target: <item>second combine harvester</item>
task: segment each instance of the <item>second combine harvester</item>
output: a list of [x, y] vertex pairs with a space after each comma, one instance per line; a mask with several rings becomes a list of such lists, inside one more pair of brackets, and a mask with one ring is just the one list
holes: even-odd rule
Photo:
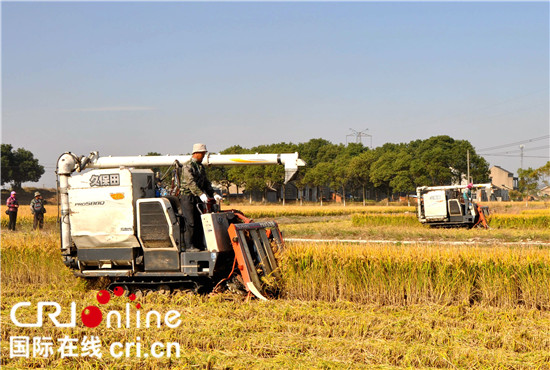
[[466, 227], [470, 228], [478, 226], [488, 229], [488, 223], [486, 217], [489, 213], [488, 207], [483, 206], [479, 203], [472, 200], [471, 192], [477, 190], [485, 189], [490, 191], [492, 184], [471, 184], [469, 185], [436, 186], [430, 187], [425, 186], [417, 188], [417, 199], [418, 203], [417, 214], [418, 219], [422, 224], [426, 224], [435, 227]]
[[[178, 198], [173, 196], [155, 197], [155, 188], [153, 167], [177, 165], [189, 160], [191, 156], [150, 156], [100, 157], [96, 151], [86, 157], [67, 152], [60, 156], [57, 165], [58, 185], [60, 198], [61, 252], [64, 264], [75, 271], [76, 276], [87, 278], [108, 277], [116, 285], [123, 285], [129, 290], [167, 289], [180, 288], [197, 290], [211, 289], [224, 280], [230, 288], [243, 289], [263, 300], [270, 296], [278, 273], [276, 255], [283, 245], [281, 234], [275, 221], [254, 223], [237, 210], [221, 211], [210, 203], [201, 209], [201, 219], [206, 242], [201, 251], [185, 251], [183, 240], [184, 220]], [[202, 163], [208, 166], [248, 165], [285, 165], [285, 183], [291, 180], [305, 162], [298, 157], [298, 153], [286, 154], [207, 155]]]

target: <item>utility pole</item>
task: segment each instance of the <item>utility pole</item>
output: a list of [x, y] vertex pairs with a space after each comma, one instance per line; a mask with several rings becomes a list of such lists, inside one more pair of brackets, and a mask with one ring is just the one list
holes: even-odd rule
[[472, 182], [470, 180], [470, 159], [469, 150], [467, 150], [467, 181], [468, 183]]
[[524, 155], [523, 153], [524, 149], [524, 145], [521, 145], [519, 146], [520, 150], [520, 168], [523, 169], [523, 161]]
[[[523, 144], [519, 146], [520, 150], [520, 169], [523, 170], [523, 166], [524, 150], [524, 146]], [[528, 207], [529, 195], [529, 191], [526, 187], [525, 192], [526, 190], [526, 207]]]

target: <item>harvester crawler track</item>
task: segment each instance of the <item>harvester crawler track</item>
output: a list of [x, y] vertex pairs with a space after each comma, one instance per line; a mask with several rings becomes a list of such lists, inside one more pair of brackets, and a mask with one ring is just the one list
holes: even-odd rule
[[123, 288], [124, 292], [131, 293], [144, 293], [149, 291], [166, 293], [170, 294], [176, 291], [187, 291], [195, 293], [199, 293], [206, 287], [196, 281], [185, 279], [167, 279], [162, 281], [134, 280], [117, 280], [112, 282], [107, 288], [110, 291], [114, 291], [114, 288], [119, 287]]

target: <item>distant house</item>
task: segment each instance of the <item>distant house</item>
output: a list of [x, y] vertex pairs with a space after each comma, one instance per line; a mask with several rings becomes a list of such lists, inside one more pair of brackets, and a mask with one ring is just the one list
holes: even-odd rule
[[502, 168], [498, 166], [494, 166], [490, 168], [490, 176], [492, 185], [499, 188], [503, 188], [509, 190], [514, 190], [518, 188], [518, 178], [514, 177], [513, 173]]
[[499, 166], [494, 166], [490, 168], [490, 173], [491, 183], [495, 189], [492, 195], [497, 200], [509, 201], [509, 191], [518, 189], [518, 178], [514, 177], [513, 173], [504, 169]]
[[550, 186], [546, 186], [541, 189], [540, 190], [540, 195], [543, 197], [550, 197]]

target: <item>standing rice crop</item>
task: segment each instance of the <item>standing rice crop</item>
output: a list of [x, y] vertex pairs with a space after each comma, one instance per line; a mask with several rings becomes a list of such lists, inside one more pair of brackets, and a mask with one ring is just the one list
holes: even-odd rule
[[355, 226], [404, 226], [423, 227], [414, 214], [398, 214], [394, 215], [372, 214], [353, 214], [352, 217], [352, 224]]
[[543, 209], [535, 209], [525, 210], [521, 211], [521, 214], [534, 215], [550, 215], [550, 208], [547, 208]]
[[284, 279], [284, 295], [290, 298], [333, 301], [344, 300], [366, 303], [400, 305], [433, 303], [442, 304], [481, 304], [500, 307], [514, 307], [519, 305], [541, 309], [550, 309], [550, 254], [547, 249], [531, 248], [423, 246], [419, 245], [352, 245], [340, 243], [311, 244], [303, 243], [292, 243], [286, 252], [281, 263]]
[[489, 226], [493, 228], [504, 229], [502, 228], [513, 229], [546, 229], [550, 228], [550, 214], [541, 213], [541, 214], [536, 213], [530, 214], [513, 215], [511, 214], [501, 214], [491, 215], [489, 219]]
[[32, 231], [28, 232], [3, 233], [2, 238], [1, 263], [2, 269], [2, 287], [22, 287], [30, 285], [28, 284], [39, 285], [61, 284], [73, 275], [68, 270], [61, 261], [61, 255], [59, 251], [59, 234], [55, 232]]
[[415, 207], [401, 206], [348, 206], [344, 207], [340, 205], [322, 206], [293, 206], [265, 205], [260, 206], [238, 205], [237, 208], [245, 213], [248, 217], [257, 218], [273, 218], [285, 216], [336, 216], [349, 215], [357, 213], [382, 214], [392, 214], [415, 213]]

